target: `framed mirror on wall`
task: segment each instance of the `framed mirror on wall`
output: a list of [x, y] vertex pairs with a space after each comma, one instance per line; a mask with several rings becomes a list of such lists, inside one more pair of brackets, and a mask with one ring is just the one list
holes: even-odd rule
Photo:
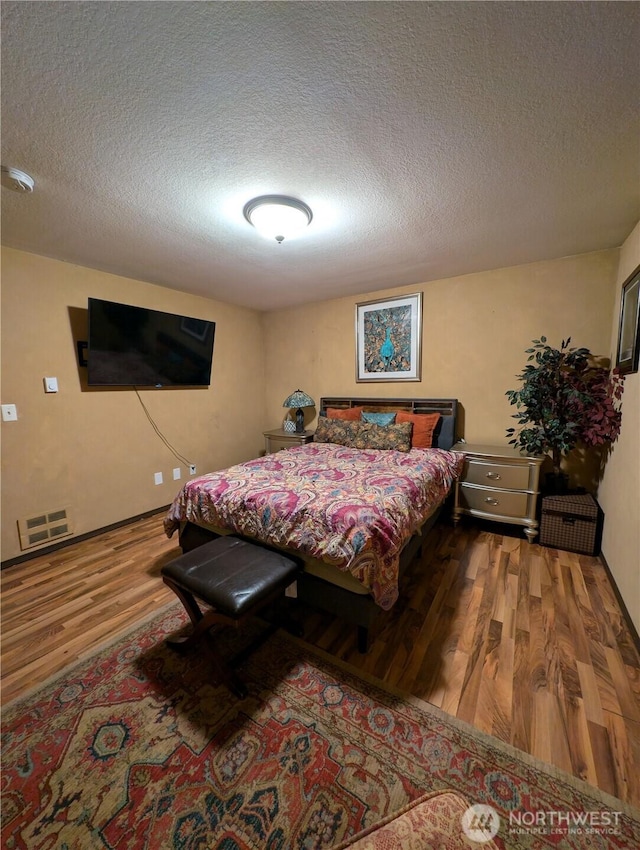
[[621, 301], [616, 366], [622, 374], [638, 372], [640, 345], [640, 268], [639, 265], [623, 285]]

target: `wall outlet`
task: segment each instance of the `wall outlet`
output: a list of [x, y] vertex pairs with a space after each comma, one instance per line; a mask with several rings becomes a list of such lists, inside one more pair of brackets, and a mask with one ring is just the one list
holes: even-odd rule
[[154, 473], [154, 484], [159, 485], [163, 484], [163, 476], [162, 472], [158, 472]]
[[193, 475], [196, 474], [196, 465], [194, 464], [190, 464], [189, 467], [189, 474]]
[[181, 469], [182, 468], [178, 467], [173, 469], [173, 480], [177, 480], [181, 479]]

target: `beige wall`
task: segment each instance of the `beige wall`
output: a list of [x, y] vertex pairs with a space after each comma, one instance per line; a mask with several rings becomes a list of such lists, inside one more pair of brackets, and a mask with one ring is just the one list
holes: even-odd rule
[[[599, 500], [605, 514], [605, 520], [602, 549], [620, 592], [624, 599], [636, 629], [640, 633], [640, 373], [626, 375], [623, 398], [623, 414], [621, 434], [608, 459], [599, 493]], [[619, 312], [622, 286], [626, 280], [640, 264], [640, 222], [621, 248], [616, 288], [611, 350], [613, 359], [616, 354]]]
[[[2, 422], [2, 560], [21, 555], [17, 530], [17, 519], [62, 506], [70, 506], [76, 535], [88, 532], [169, 503], [181, 485], [172, 479], [172, 468], [181, 466], [183, 483], [188, 476], [185, 464], [175, 458], [155, 434], [133, 390], [87, 389], [86, 370], [77, 366], [75, 339], [87, 339], [87, 298], [92, 296], [216, 321], [212, 383], [208, 389], [140, 390], [142, 399], [168, 441], [203, 472], [256, 456], [263, 447], [264, 411], [264, 376], [262, 320], [257, 312], [5, 248], [2, 252], [2, 402], [17, 404], [18, 422]], [[45, 395], [43, 383], [43, 376], [58, 377], [59, 393]], [[156, 487], [153, 473], [162, 471], [165, 483]]]
[[[460, 277], [315, 304], [265, 315], [267, 379], [267, 414], [271, 427], [279, 426], [283, 416], [282, 400], [298, 386], [317, 400], [324, 395], [455, 397], [462, 403], [464, 416], [463, 433], [468, 442], [505, 443], [505, 429], [513, 424], [512, 412], [504, 391], [518, 386], [515, 377], [526, 363], [525, 350], [532, 339], [545, 334], [553, 345], [560, 345], [562, 339], [571, 336], [574, 344], [590, 348], [595, 354], [609, 355], [618, 254], [617, 249]], [[361, 383], [355, 382], [355, 304], [359, 301], [416, 291], [423, 292], [422, 375], [421, 382]]]

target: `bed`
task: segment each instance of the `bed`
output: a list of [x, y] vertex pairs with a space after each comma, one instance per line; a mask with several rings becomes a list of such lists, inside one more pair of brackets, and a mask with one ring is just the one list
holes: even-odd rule
[[[358, 626], [359, 651], [368, 650], [369, 630], [379, 612], [391, 608], [398, 598], [398, 585], [402, 572], [420, 550], [422, 541], [435, 522], [463, 462], [462, 455], [449, 451], [456, 439], [458, 405], [456, 399], [371, 399], [323, 397], [314, 442], [271, 454], [190, 480], [179, 492], [165, 517], [165, 531], [169, 537], [178, 530], [181, 548], [186, 552], [221, 534], [233, 533], [300, 556], [305, 567], [296, 585], [300, 601], [322, 608]], [[380, 416], [387, 418], [394, 413], [398, 421], [381, 423]], [[374, 421], [362, 423], [363, 416]]]

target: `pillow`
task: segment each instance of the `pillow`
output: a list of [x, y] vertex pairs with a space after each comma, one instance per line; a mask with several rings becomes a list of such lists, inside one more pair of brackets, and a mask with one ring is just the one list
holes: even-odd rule
[[396, 413], [383, 413], [363, 412], [361, 415], [361, 419], [366, 422], [372, 423], [381, 426], [387, 426], [396, 422]]
[[345, 409], [329, 408], [326, 409], [326, 415], [328, 418], [352, 421], [360, 420], [361, 414], [363, 410], [362, 406]]
[[433, 434], [441, 417], [440, 413], [426, 414], [410, 414], [403, 411], [399, 411], [396, 416], [397, 423], [413, 423], [412, 448], [430, 448], [433, 444]]
[[347, 421], [325, 417], [318, 420], [314, 438], [315, 442], [333, 443], [348, 447], [360, 449], [372, 449], [395, 450], [407, 453], [411, 447], [411, 436], [413, 427], [411, 423], [394, 424], [383, 427], [375, 424], [359, 421]]

